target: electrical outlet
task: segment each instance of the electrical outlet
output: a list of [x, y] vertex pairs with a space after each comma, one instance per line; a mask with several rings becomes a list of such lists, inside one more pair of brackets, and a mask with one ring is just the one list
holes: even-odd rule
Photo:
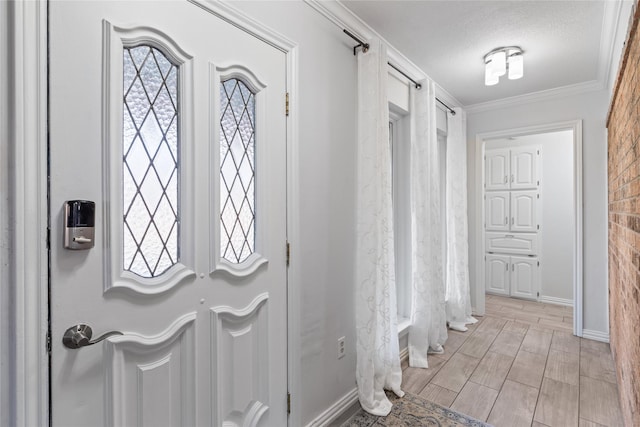
[[343, 336], [339, 338], [338, 339], [337, 358], [340, 359], [345, 356], [346, 352], [345, 343], [345, 337]]

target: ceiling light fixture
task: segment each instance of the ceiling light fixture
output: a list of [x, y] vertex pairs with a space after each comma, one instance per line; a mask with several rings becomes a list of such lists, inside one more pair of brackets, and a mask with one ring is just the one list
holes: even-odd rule
[[509, 80], [514, 80], [523, 77], [523, 50], [517, 46], [510, 46], [497, 48], [488, 53], [484, 56], [485, 70], [485, 85], [490, 86], [497, 84], [501, 76], [508, 74]]

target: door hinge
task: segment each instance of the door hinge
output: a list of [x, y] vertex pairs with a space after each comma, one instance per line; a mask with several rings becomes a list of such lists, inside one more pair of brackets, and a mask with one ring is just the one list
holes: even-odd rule
[[289, 94], [287, 91], [286, 96], [285, 107], [286, 113], [287, 118], [289, 115]]
[[540, 229], [540, 225], [538, 223], [537, 228], [538, 231]]
[[290, 244], [287, 240], [286, 245], [286, 265], [289, 266], [290, 264]]
[[538, 200], [540, 198], [540, 194], [538, 192], [537, 197]]
[[48, 354], [50, 354], [52, 349], [51, 337], [51, 332], [52, 331], [48, 330], [46, 336], [46, 350]]
[[287, 414], [290, 414], [291, 412], [291, 395], [288, 391], [287, 396]]
[[538, 260], [537, 262], [537, 266], [539, 267], [540, 266], [540, 262]]
[[540, 294], [541, 293], [537, 292], [537, 296], [539, 299]]

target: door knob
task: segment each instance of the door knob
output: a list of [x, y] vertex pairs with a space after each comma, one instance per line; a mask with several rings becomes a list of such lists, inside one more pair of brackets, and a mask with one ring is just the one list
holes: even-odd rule
[[97, 343], [111, 336], [124, 334], [122, 332], [116, 331], [107, 332], [94, 340], [91, 340], [92, 336], [92, 329], [89, 325], [83, 324], [78, 324], [67, 329], [64, 334], [62, 340], [65, 347], [72, 349], [77, 349], [85, 346], [89, 346]]

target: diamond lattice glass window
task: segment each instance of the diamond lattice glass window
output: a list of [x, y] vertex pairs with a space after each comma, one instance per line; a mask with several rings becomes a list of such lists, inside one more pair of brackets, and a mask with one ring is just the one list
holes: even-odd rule
[[239, 79], [232, 78], [222, 82], [220, 90], [221, 100], [220, 136], [221, 164], [221, 197], [220, 201], [221, 211], [221, 257], [233, 263], [240, 263], [254, 252], [255, 240], [255, 94]]
[[178, 237], [179, 233], [178, 186], [179, 182], [178, 97], [178, 68], [159, 50], [150, 46], [138, 46], [124, 49], [123, 61], [124, 69], [123, 138], [123, 215], [124, 222], [123, 251], [124, 270], [146, 278], [157, 277], [179, 261]]

